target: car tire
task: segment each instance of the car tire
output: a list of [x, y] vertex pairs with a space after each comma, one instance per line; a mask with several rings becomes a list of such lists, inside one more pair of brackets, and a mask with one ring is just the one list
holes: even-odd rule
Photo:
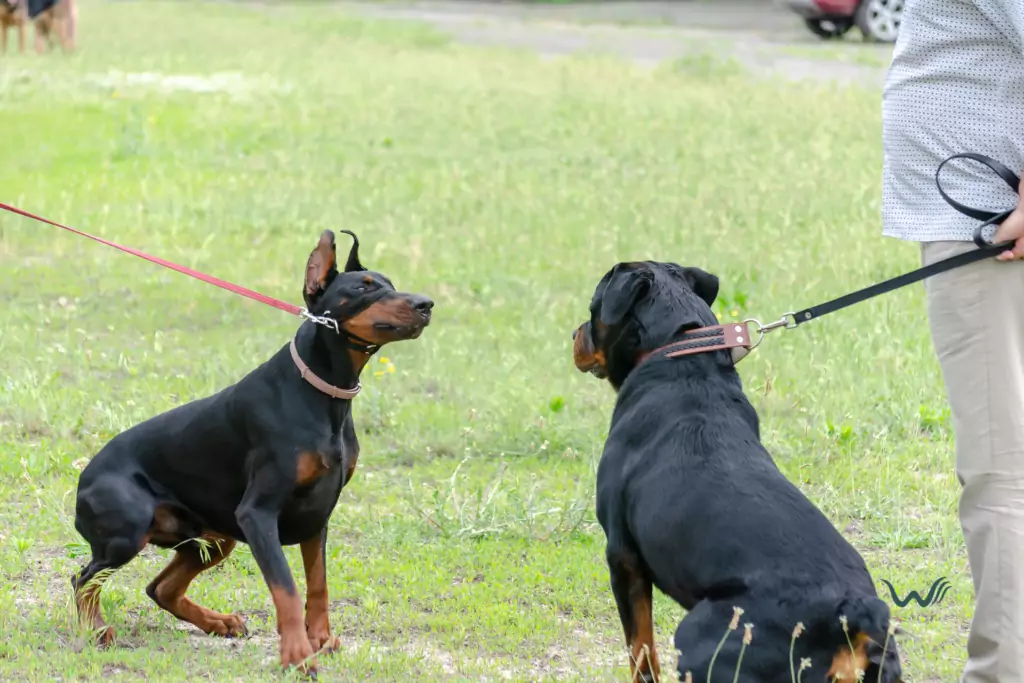
[[839, 38], [846, 34], [853, 26], [853, 21], [846, 19], [805, 18], [804, 22], [808, 29], [817, 36], [822, 39], [827, 40]]
[[894, 43], [897, 38], [905, 0], [861, 0], [854, 17], [857, 26], [866, 41], [871, 42]]

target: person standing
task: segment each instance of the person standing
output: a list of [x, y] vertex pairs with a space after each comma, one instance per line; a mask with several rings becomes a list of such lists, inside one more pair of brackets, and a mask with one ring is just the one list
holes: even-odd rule
[[29, 19], [35, 24], [35, 46], [36, 52], [41, 54], [44, 50], [44, 38], [49, 41], [52, 32], [56, 32], [63, 49], [69, 51], [74, 50], [77, 25], [77, 6], [75, 0], [27, 0]]
[[74, 50], [76, 44], [75, 40], [76, 36], [77, 20], [78, 16], [76, 0], [63, 0], [68, 3], [67, 28], [67, 33], [69, 49]]
[[[925, 279], [926, 305], [932, 341], [947, 393], [955, 441], [956, 470], [960, 485], [959, 516], [976, 596], [961, 683], [1014, 683], [1024, 681], [1024, 262], [1024, 202], [999, 177], [977, 162], [959, 159], [944, 166], [941, 178], [944, 190], [961, 203], [987, 211], [1016, 210], [987, 239], [999, 242], [1014, 240], [1012, 247], [997, 256]], [[920, 243], [922, 262], [926, 265], [978, 247], [971, 241], [978, 222], [946, 205], [935, 186], [935, 170], [950, 155], [969, 151], [993, 157], [1018, 174], [1024, 167], [1024, 2], [1020, 0], [907, 0], [883, 91], [882, 223], [884, 236]]]

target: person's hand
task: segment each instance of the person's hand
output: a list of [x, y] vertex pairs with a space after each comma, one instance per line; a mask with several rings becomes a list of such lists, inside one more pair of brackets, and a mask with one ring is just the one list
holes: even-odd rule
[[1020, 197], [1016, 208], [998, 228], [993, 238], [994, 243], [1015, 240], [1014, 245], [1009, 249], [999, 254], [997, 260], [1006, 261], [1024, 259], [1024, 179], [1018, 189]]

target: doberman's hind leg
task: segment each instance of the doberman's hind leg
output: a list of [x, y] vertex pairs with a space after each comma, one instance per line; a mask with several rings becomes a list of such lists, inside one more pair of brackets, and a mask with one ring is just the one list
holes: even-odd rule
[[108, 645], [114, 641], [114, 631], [106, 625], [100, 606], [101, 587], [114, 571], [134, 558], [148, 542], [148, 530], [152, 520], [153, 502], [151, 494], [118, 477], [91, 476], [84, 474], [79, 483], [76, 505], [75, 528], [90, 545], [92, 552], [91, 560], [72, 580], [76, 609], [80, 622], [93, 631], [100, 645]]
[[190, 582], [202, 572], [215, 566], [226, 558], [233, 551], [236, 541], [212, 535], [202, 537], [204, 542], [188, 541], [177, 547], [177, 552], [171, 561], [146, 588], [147, 595], [160, 607], [181, 620], [189, 622], [208, 634], [230, 637], [246, 635], [246, 628], [242, 618], [234, 614], [223, 614], [203, 607], [190, 600], [185, 594]]
[[[137, 555], [145, 543], [146, 526], [141, 524], [135, 529], [121, 527], [120, 533], [102, 538], [98, 538], [83, 534], [90, 543], [92, 550], [92, 560], [71, 579], [77, 614], [81, 623], [92, 631], [98, 643], [103, 646], [113, 643], [115, 635], [114, 630], [106, 625], [100, 605], [100, 594], [104, 583], [115, 570], [126, 564]], [[80, 518], [75, 521], [81, 534]]]
[[155, 504], [152, 494], [119, 475], [101, 472], [93, 473], [87, 467], [79, 482], [76, 504], [75, 528], [92, 548], [92, 560], [71, 579], [79, 621], [94, 632], [100, 645], [108, 645], [114, 641], [114, 632], [105, 622], [100, 605], [100, 595], [103, 584], [114, 571], [134, 558], [150, 540]]
[[81, 623], [91, 630], [98, 644], [104, 646], [112, 644], [115, 637], [114, 630], [105, 623], [100, 605], [100, 595], [103, 584], [115, 570], [130, 561], [139, 551], [140, 545], [124, 539], [115, 539], [105, 544], [93, 546], [93, 558], [81, 571], [72, 578], [72, 584], [77, 614]]

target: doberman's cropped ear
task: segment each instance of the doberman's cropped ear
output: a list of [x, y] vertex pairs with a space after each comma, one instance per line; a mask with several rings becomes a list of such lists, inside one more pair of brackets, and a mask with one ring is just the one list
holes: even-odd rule
[[625, 270], [618, 264], [613, 270], [602, 292], [599, 318], [605, 325], [612, 326], [618, 324], [643, 296], [649, 292], [653, 281], [653, 274], [647, 269], [630, 268]]
[[719, 279], [718, 277], [699, 268], [693, 267], [685, 267], [683, 272], [690, 284], [693, 291], [710, 306], [715, 302], [719, 289]]
[[348, 256], [345, 267], [345, 272], [363, 271], [366, 270], [360, 262], [358, 253], [359, 247], [359, 241], [357, 236], [352, 232], [348, 230], [342, 230], [340, 231], [353, 237], [353, 243]]
[[303, 295], [307, 308], [312, 308], [323, 294], [337, 274], [334, 234], [331, 230], [324, 230], [315, 249], [311, 252], [306, 264], [306, 268]]

